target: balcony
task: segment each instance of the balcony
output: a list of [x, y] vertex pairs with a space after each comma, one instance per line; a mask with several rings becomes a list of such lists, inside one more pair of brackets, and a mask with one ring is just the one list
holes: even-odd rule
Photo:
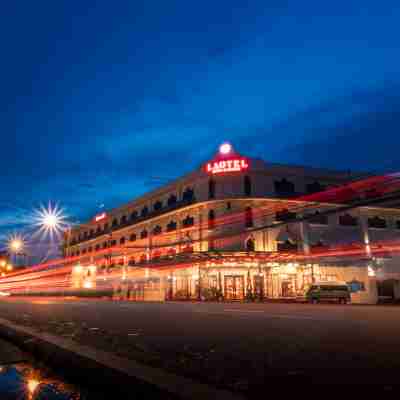
[[91, 239], [94, 239], [109, 233], [116, 232], [121, 229], [128, 227], [153, 218], [187, 206], [194, 204], [196, 201], [195, 196], [166, 206], [158, 210], [149, 211], [146, 215], [142, 216], [137, 216], [136, 220], [127, 219], [125, 223], [116, 225], [95, 233], [92, 238], [83, 238], [80, 240], [75, 240], [71, 242], [71, 245], [79, 244]]

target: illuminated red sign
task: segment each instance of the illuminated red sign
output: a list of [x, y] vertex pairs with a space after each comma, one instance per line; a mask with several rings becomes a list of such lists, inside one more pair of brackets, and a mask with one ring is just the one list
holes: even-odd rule
[[97, 222], [98, 222], [106, 218], [107, 215], [104, 211], [103, 213], [96, 215], [94, 219], [96, 223]]
[[240, 157], [240, 158], [227, 159], [217, 160], [212, 161], [206, 164], [206, 172], [210, 174], [216, 174], [232, 172], [240, 172], [249, 169], [249, 161], [245, 158]]

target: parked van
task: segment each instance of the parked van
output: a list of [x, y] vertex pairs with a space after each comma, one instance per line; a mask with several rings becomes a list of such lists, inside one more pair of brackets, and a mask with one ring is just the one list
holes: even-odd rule
[[341, 304], [345, 304], [350, 301], [350, 292], [349, 288], [346, 283], [342, 282], [317, 282], [312, 284], [306, 293], [306, 300], [311, 303], [315, 304], [321, 302], [337, 302]]

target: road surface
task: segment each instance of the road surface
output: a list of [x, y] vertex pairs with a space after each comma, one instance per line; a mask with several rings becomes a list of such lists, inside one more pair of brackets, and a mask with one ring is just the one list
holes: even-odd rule
[[306, 385], [318, 383], [335, 384], [339, 383], [392, 385], [397, 383], [400, 372], [400, 306], [380, 306], [284, 304], [198, 303], [174, 302], [164, 303], [113, 302], [105, 300], [52, 298], [1, 298], [0, 303], [0, 317], [74, 338], [95, 346], [104, 347], [121, 355], [136, 358], [138, 348], [142, 354], [158, 355], [148, 361], [154, 365], [161, 361], [163, 367], [192, 377], [198, 375], [200, 380], [207, 381], [247, 392], [256, 392], [278, 382], [285, 384], [292, 382]]

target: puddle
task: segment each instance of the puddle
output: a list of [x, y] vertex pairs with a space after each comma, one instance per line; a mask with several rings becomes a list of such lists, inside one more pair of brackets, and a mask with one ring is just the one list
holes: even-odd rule
[[26, 363], [20, 363], [9, 365], [0, 365], [0, 400], [82, 400], [103, 398], [93, 393], [90, 393], [81, 388], [68, 384], [61, 379], [51, 374], [48, 370], [35, 368], [32, 364]]

